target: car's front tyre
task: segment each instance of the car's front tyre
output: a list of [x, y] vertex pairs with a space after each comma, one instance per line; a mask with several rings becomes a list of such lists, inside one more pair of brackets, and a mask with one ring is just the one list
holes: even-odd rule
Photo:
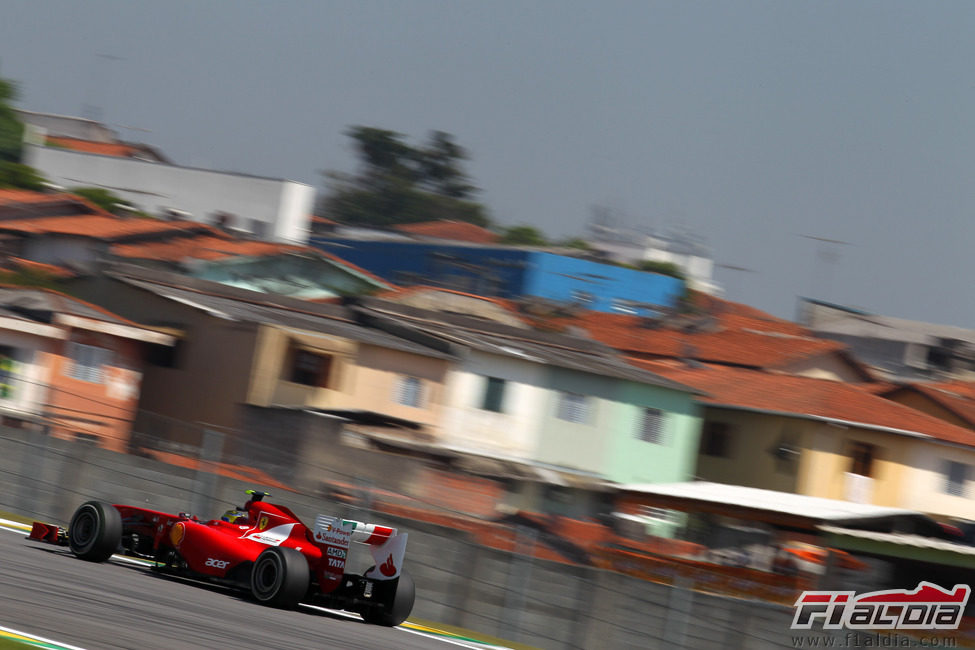
[[123, 528], [120, 513], [113, 505], [97, 501], [89, 501], [79, 506], [73, 515], [68, 530], [69, 548], [79, 559], [95, 562], [103, 562], [113, 555], [119, 547]]

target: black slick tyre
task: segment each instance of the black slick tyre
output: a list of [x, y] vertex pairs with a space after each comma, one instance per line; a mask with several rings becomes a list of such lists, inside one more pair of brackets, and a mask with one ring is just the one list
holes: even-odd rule
[[270, 547], [261, 552], [252, 568], [250, 580], [251, 593], [256, 600], [264, 604], [285, 609], [291, 609], [297, 606], [307, 593], [310, 582], [310, 572], [307, 561], [300, 551], [285, 547]]
[[100, 501], [88, 501], [78, 507], [72, 517], [68, 531], [69, 546], [74, 555], [83, 560], [95, 562], [105, 562], [119, 547], [123, 528], [120, 514], [114, 506]]
[[411, 576], [406, 571], [402, 571], [396, 581], [395, 591], [387, 596], [387, 600], [383, 607], [372, 608], [362, 613], [363, 618], [367, 623], [391, 627], [399, 625], [407, 620], [412, 610], [415, 599], [415, 584]]

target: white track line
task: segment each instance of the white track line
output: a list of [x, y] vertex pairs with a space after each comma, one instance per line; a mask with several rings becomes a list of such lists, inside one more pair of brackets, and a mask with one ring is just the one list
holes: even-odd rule
[[32, 641], [36, 641], [54, 646], [60, 649], [67, 650], [86, 650], [78, 646], [71, 645], [61, 642], [42, 637], [32, 633], [25, 632], [2, 626], [0, 626], [0, 631], [26, 638]]

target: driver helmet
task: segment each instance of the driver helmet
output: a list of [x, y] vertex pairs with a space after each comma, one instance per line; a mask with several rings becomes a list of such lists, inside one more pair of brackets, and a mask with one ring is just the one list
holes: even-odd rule
[[224, 513], [220, 520], [236, 524], [246, 524], [249, 516], [247, 512], [239, 509], [230, 509]]

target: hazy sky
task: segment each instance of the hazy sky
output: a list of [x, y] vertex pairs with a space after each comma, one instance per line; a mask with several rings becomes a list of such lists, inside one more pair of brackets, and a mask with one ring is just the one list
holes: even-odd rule
[[[889, 315], [975, 328], [975, 127], [975, 2], [741, 1], [488, 0], [286, 1], [197, 0], [181, 2], [6, 0], [0, 25], [0, 76], [19, 82], [23, 109], [79, 115], [92, 106], [124, 136], [159, 147], [177, 163], [288, 178], [320, 186], [320, 169], [353, 170], [355, 160], [343, 131], [355, 124], [393, 129], [417, 143], [433, 129], [451, 132], [473, 157], [467, 166], [496, 223], [536, 225], [553, 238], [582, 235], [594, 205], [610, 206], [631, 227], [690, 229], [711, 247], [727, 296], [788, 318], [795, 317], [796, 295], [809, 295]], [[821, 245], [802, 234], [842, 240], [850, 245]]]

